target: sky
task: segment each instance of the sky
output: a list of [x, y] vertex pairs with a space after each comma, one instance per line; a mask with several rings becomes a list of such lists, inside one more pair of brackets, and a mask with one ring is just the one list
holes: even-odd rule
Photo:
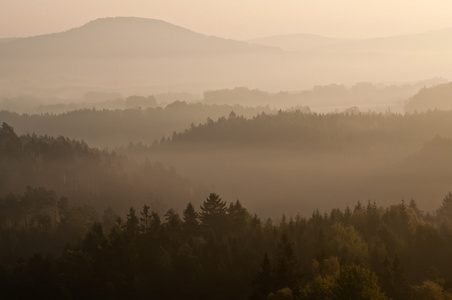
[[130, 16], [159, 19], [205, 34], [240, 40], [283, 34], [307, 33], [340, 38], [369, 38], [422, 32], [452, 27], [452, 0], [308, 0], [155, 0], [0, 0], [0, 38], [23, 37], [63, 31], [80, 26], [92, 20], [103, 17]]

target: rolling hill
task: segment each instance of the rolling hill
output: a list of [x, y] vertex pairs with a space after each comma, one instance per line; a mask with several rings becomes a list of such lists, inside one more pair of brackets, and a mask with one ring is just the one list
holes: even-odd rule
[[118, 17], [114, 18], [103, 18], [92, 21], [80, 27], [71, 29], [64, 32], [10, 40], [0, 44], [0, 57], [5, 58], [64, 58], [68, 57], [85, 58], [103, 58], [107, 57], [118, 58], [128, 58], [191, 55], [207, 55], [241, 53], [256, 53], [276, 50], [268, 47], [249, 44], [245, 42], [224, 39], [212, 36], [207, 36], [160, 20], [129, 17]]
[[279, 48], [286, 51], [309, 51], [321, 47], [329, 46], [344, 42], [347, 40], [342, 39], [325, 37], [317, 35], [309, 34], [292, 34], [290, 35], [278, 35], [267, 37], [253, 39], [247, 40], [247, 42], [259, 45], [262, 45]]
[[431, 110], [452, 110], [452, 84], [450, 82], [427, 88], [425, 87], [422, 89], [415, 95], [407, 100], [405, 104], [405, 111], [409, 113], [421, 112], [425, 112]]
[[360, 39], [348, 39], [332, 38], [309, 34], [280, 35], [248, 40], [248, 42], [258, 45], [276, 47], [287, 51], [310, 52], [333, 53], [352, 53], [356, 54], [361, 53], [377, 53], [395, 55], [412, 55], [441, 54], [451, 53], [452, 45], [452, 27], [439, 30], [431, 31], [420, 33], [374, 38]]
[[[85, 93], [94, 91], [128, 93], [136, 86], [144, 94], [175, 92], [187, 92], [197, 94], [210, 90], [238, 87], [242, 86], [274, 92], [307, 89], [315, 85], [324, 85], [333, 83], [351, 85], [357, 82], [395, 83], [419, 81], [427, 78], [442, 77], [447, 78], [452, 76], [452, 31], [448, 29], [420, 34], [361, 40], [342, 40], [309, 35], [297, 35], [271, 38], [265, 45], [257, 45], [258, 40], [244, 42], [209, 36], [158, 20], [126, 17], [96, 19], [84, 25], [64, 32], [17, 39], [1, 40], [0, 48], [0, 97], [13, 97], [28, 95], [74, 100], [82, 98]], [[285, 51], [280, 49], [295, 50], [301, 51]]]

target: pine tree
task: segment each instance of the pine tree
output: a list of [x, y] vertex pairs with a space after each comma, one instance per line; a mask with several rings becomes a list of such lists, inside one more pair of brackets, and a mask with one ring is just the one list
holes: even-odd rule
[[151, 226], [152, 219], [151, 221], [150, 207], [145, 204], [143, 207], [143, 209], [140, 213], [141, 217], [140, 218], [140, 225], [142, 233], [147, 233]]
[[136, 212], [134, 208], [130, 206], [129, 213], [127, 216], [127, 220], [125, 226], [126, 232], [129, 237], [134, 238], [139, 232], [139, 220], [137, 216], [136, 217]]
[[299, 279], [299, 265], [297, 259], [295, 255], [294, 244], [289, 239], [286, 233], [284, 233], [281, 238], [281, 241], [278, 242], [277, 254], [277, 258], [275, 268], [275, 280], [277, 289], [281, 289], [287, 287], [294, 291], [297, 286]]
[[198, 215], [195, 210], [193, 205], [189, 201], [186, 208], [183, 212], [183, 217], [184, 225], [183, 223], [184, 228], [187, 232], [191, 234], [195, 233], [198, 229], [199, 225], [198, 219]]
[[165, 215], [166, 227], [171, 230], [174, 231], [179, 231], [179, 230], [181, 226], [181, 221], [179, 215], [173, 210], [175, 209], [169, 209], [166, 213]]
[[254, 284], [254, 299], [266, 299], [269, 293], [274, 292], [274, 280], [272, 272], [272, 268], [271, 263], [268, 256], [265, 252], [263, 260], [260, 266], [260, 270], [256, 276]]
[[206, 199], [201, 206], [200, 218], [203, 226], [207, 228], [211, 228], [214, 230], [218, 230], [224, 226], [227, 209], [226, 206], [226, 202], [222, 201], [219, 195], [214, 193], [210, 193], [210, 195]]
[[444, 198], [442, 202], [441, 208], [439, 209], [438, 214], [444, 216], [448, 218], [452, 218], [452, 194], [450, 191]]

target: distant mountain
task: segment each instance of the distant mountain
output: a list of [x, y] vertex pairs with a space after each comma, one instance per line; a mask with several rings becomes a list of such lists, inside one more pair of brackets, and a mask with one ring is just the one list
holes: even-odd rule
[[284, 50], [293, 51], [311, 51], [333, 53], [375, 53], [398, 54], [411, 54], [422, 55], [434, 53], [449, 53], [452, 49], [452, 27], [444, 29], [420, 33], [367, 39], [344, 39], [324, 37], [316, 35], [305, 34], [283, 35], [248, 40], [248, 42], [259, 45], [278, 47]]
[[[442, 77], [447, 78], [452, 76], [452, 29], [412, 35], [362, 40], [342, 40], [309, 35], [299, 35], [270, 38], [265, 45], [225, 39], [199, 33], [158, 20], [126, 17], [100, 19], [90, 22], [86, 25], [63, 32], [32, 37], [0, 41], [0, 98], [12, 98], [25, 95], [49, 99], [53, 98], [74, 100], [83, 98], [84, 94], [94, 91], [126, 94], [137, 93], [134, 89], [138, 87], [143, 95], [173, 92], [188, 92], [197, 95], [207, 90], [229, 89], [243, 86], [272, 92], [308, 89], [316, 85], [327, 85], [333, 83], [351, 85], [357, 82], [377, 82], [390, 83], [413, 82], [429, 78]], [[297, 50], [285, 51], [280, 49]]]
[[159, 20], [129, 17], [100, 18], [79, 27], [64, 32], [10, 40], [0, 44], [0, 56], [4, 58], [8, 57], [43, 58], [75, 57], [96, 58], [114, 57], [130, 58], [183, 55], [204, 55], [242, 53], [253, 53], [277, 51], [268, 47], [254, 45], [244, 42], [224, 39], [212, 36], [208, 36]]
[[5, 43], [6, 43], [13, 41], [18, 39], [16, 38], [1, 38], [0, 40], [0, 44]]
[[324, 49], [333, 52], [371, 53], [384, 53], [402, 55], [412, 55], [449, 54], [452, 50], [452, 28], [448, 28], [440, 30], [432, 31], [421, 33], [394, 36], [368, 39], [359, 39], [346, 41], [342, 43], [336, 44]]
[[307, 34], [294, 34], [290, 35], [279, 35], [267, 37], [252, 39], [246, 41], [258, 45], [263, 45], [267, 46], [280, 48], [287, 51], [308, 51], [315, 48], [320, 47], [327, 46], [339, 43], [346, 41], [347, 40], [342, 39], [325, 37], [317, 35]]

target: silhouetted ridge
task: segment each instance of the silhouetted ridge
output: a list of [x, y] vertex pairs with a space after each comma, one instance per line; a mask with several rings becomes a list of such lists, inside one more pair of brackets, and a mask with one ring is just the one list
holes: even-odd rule
[[421, 89], [418, 93], [406, 101], [405, 106], [405, 111], [409, 113], [419, 112], [423, 112], [431, 110], [452, 110], [452, 83], [445, 83], [433, 87]]
[[[123, 156], [110, 152], [88, 147], [85, 143], [60, 136], [56, 138], [48, 136], [26, 135], [18, 136], [12, 127], [3, 122], [0, 128], [0, 197], [21, 191], [27, 186], [51, 189], [62, 195], [69, 197], [73, 203], [88, 203], [93, 206], [103, 209], [107, 207], [117, 208], [126, 207], [132, 203], [141, 205], [146, 202], [154, 202], [157, 206], [161, 205], [166, 206], [172, 201], [178, 202], [184, 198], [191, 200], [190, 195], [195, 188], [186, 180], [173, 171], [165, 169], [161, 164], [142, 163], [137, 164]], [[170, 202], [164, 203], [159, 202], [162, 195]]]
[[160, 20], [128, 17], [114, 17], [94, 20], [80, 27], [74, 28], [64, 32], [44, 35], [21, 39], [4, 44], [0, 44], [0, 54], [4, 56], [17, 57], [85, 57], [94, 58], [117, 57], [131, 58], [146, 57], [184, 55], [206, 55], [240, 53], [253, 53], [263, 51], [268, 51], [272, 48], [253, 45], [244, 42], [229, 40], [212, 36], [207, 36]]

